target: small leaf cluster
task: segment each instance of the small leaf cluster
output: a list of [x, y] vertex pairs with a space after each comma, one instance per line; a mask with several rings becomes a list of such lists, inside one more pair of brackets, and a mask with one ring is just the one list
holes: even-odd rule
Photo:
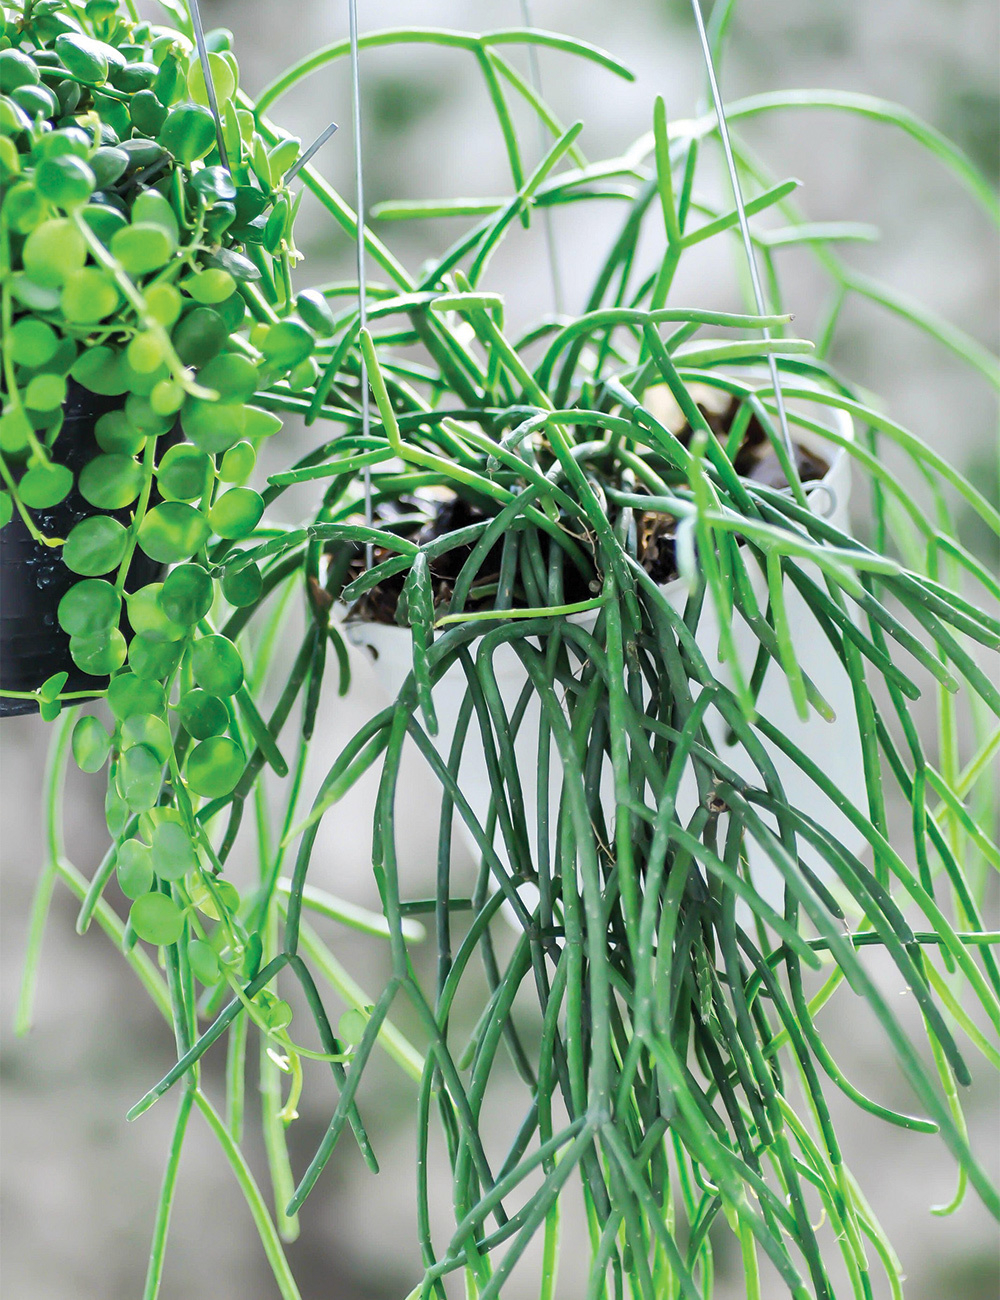
[[[185, 437], [210, 455], [268, 430], [245, 411], [248, 396], [282, 375], [303, 386], [313, 379], [313, 336], [301, 320], [278, 321], [267, 305], [279, 299], [291, 255], [291, 206], [280, 184], [281, 170], [298, 151], [298, 141], [285, 139], [268, 154], [249, 110], [236, 107], [238, 69], [225, 32], [211, 33], [213, 82], [224, 107], [217, 132], [197, 54], [177, 31], [124, 21], [114, 5], [88, 3], [91, 35], [66, 11], [35, 5], [27, 18], [6, 14], [0, 52], [0, 154], [4, 352], [4, 402], [0, 432], [6, 484], [5, 521], [15, 500], [28, 509], [45, 509], [63, 500], [72, 485], [51, 451], [60, 429], [69, 378], [98, 394], [127, 396], [122, 414], [106, 422], [98, 437], [105, 454], [134, 459], [147, 439], [168, 432], [179, 418]], [[128, 505], [139, 476], [123, 459], [93, 469], [86, 498], [102, 510], [109, 498]]]

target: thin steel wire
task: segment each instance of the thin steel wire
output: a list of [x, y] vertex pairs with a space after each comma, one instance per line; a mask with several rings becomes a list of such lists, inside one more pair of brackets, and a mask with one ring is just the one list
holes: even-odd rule
[[[720, 90], [710, 41], [705, 26], [700, 0], [692, 0], [692, 7], [701, 44], [727, 166], [734, 194], [734, 198], [757, 311], [761, 315], [767, 315], [766, 303], [752, 242], [741, 185], [736, 165]], [[795, 466], [795, 453], [788, 422], [777, 363], [773, 354], [768, 352], [768, 366], [782, 438], [791, 464]], [[768, 327], [761, 327], [764, 340], [771, 341], [772, 335]]]
[[339, 128], [337, 122], [331, 122], [293, 164], [285, 174], [283, 182], [286, 186], [290, 183], [302, 168], [307, 165], [319, 150], [332, 136]]
[[[542, 211], [542, 218], [545, 237], [551, 278], [554, 309], [557, 315], [562, 315], [564, 298], [552, 212], [547, 208]], [[529, 43], [527, 49], [529, 76], [532, 86], [537, 95], [542, 97], [542, 83], [536, 47]], [[524, 26], [530, 28], [534, 26], [531, 10], [530, 0], [519, 0]], [[537, 124], [541, 152], [543, 157], [548, 147], [544, 123], [539, 118]]]
[[218, 101], [212, 76], [209, 57], [198, 0], [190, 0], [190, 11], [198, 56], [201, 64], [210, 108], [215, 122], [218, 149], [222, 165], [231, 175], [231, 169], [225, 145]]
[[[360, 72], [358, 37], [357, 0], [348, 0], [350, 52], [352, 83], [352, 104], [355, 164], [356, 218], [356, 267], [358, 282], [359, 325], [361, 330], [367, 330], [365, 223]], [[362, 432], [366, 442], [370, 432], [370, 397], [366, 364], [361, 355], [360, 369]], [[364, 472], [365, 519], [368, 526], [373, 526], [372, 484], [370, 467], [366, 466]], [[373, 546], [369, 541], [366, 545], [366, 564], [369, 569], [373, 567]]]

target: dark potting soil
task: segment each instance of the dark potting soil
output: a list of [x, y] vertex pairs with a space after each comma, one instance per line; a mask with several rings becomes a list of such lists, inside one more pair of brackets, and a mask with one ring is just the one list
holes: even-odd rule
[[[375, 512], [375, 525], [386, 527], [421, 546], [489, 518], [478, 506], [456, 495], [442, 500], [428, 496], [417, 495], [378, 505]], [[674, 537], [677, 520], [660, 512], [636, 512], [637, 557], [654, 580], [663, 585], [678, 576]], [[787, 480], [764, 428], [754, 416], [750, 421], [732, 464], [741, 477], [777, 489], [787, 487]], [[394, 575], [362, 595], [348, 611], [349, 620], [395, 625], [406, 573]], [[430, 567], [436, 607], [444, 609], [449, 604], [458, 575], [471, 554], [472, 546], [463, 544], [432, 560]], [[503, 542], [496, 543], [481, 566], [466, 607], [470, 612], [487, 608], [500, 576]], [[697, 403], [713, 432], [724, 442], [740, 404], [732, 397], [722, 407], [715, 400]], [[829, 472], [829, 462], [797, 443], [794, 447], [799, 475], [803, 483], [820, 480]], [[579, 571], [567, 565], [564, 575], [564, 601], [574, 604], [594, 596], [589, 583]], [[362, 575], [367, 568], [364, 554], [359, 552], [350, 562], [343, 580], [344, 585]], [[375, 566], [393, 556], [389, 551], [375, 547], [373, 558]], [[682, 442], [688, 442], [692, 430], [682, 421], [675, 431]], [[476, 586], [488, 593], [476, 601]]]

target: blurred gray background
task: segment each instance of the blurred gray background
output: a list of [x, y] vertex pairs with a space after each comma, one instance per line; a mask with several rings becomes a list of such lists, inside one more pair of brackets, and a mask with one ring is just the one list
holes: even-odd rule
[[[10, 1032], [29, 903], [42, 851], [38, 803], [48, 730], [35, 719], [17, 719], [0, 728], [2, 751], [2, 1289], [13, 1300], [138, 1300], [174, 1103], [170, 1098], [129, 1126], [124, 1111], [173, 1060], [173, 1041], [122, 962], [96, 929], [83, 940], [73, 933], [74, 904], [60, 892], [48, 928], [32, 1035], [16, 1041]], [[816, 86], [859, 90], [900, 101], [955, 138], [994, 177], [998, 153], [998, 12], [994, 0], [798, 0], [743, 0], [722, 76], [727, 99], [770, 88]], [[921, 300], [993, 348], [997, 329], [997, 244], [989, 225], [954, 181], [901, 134], [854, 118], [785, 114], [757, 122], [747, 134], [776, 172], [803, 180], [802, 201], [812, 219], [872, 221], [884, 232], [881, 245], [848, 250], [851, 263]], [[391, 1064], [383, 1064], [364, 1098], [384, 1169], [376, 1182], [346, 1141], [304, 1209], [302, 1239], [288, 1249], [305, 1300], [403, 1300], [419, 1273], [414, 1233], [412, 1087]], [[501, 194], [509, 187], [502, 144], [471, 58], [413, 46], [364, 56], [367, 199]], [[533, 0], [535, 23], [607, 46], [637, 72], [634, 86], [555, 52], [540, 56], [545, 90], [564, 120], [588, 119], [581, 144], [592, 159], [616, 153], [649, 126], [652, 96], [662, 92], [672, 118], [693, 115], [703, 85], [693, 26], [684, 0]], [[839, 1111], [847, 1156], [906, 1266], [910, 1300], [994, 1300], [999, 1290], [996, 1229], [973, 1195], [953, 1219], [933, 1217], [927, 1207], [950, 1199], [956, 1175], [941, 1145], [844, 1108]], [[837, 362], [880, 395], [889, 410], [995, 493], [996, 427], [990, 396], [981, 380], [912, 330], [860, 302], [851, 308]], [[230, 1171], [196, 1116], [181, 1169], [163, 1300], [271, 1300], [277, 1293]], [[232, 27], [247, 90], [256, 92], [292, 60], [346, 34], [346, 0], [201, 0], [206, 24]], [[368, 860], [373, 783], [368, 780], [327, 819], [315, 862], [315, 881], [361, 903], [376, 904]], [[335, 184], [351, 197], [349, 80], [346, 61], [287, 98], [272, 116], [308, 142], [332, 117], [343, 127], [318, 161]], [[845, 1000], [835, 1001], [822, 1022], [833, 1050], [860, 1086], [905, 1107], [910, 1104], [891, 1067], [882, 1035]], [[362, 30], [415, 23], [470, 29], [519, 25], [519, 0], [360, 0]], [[490, 281], [508, 293], [508, 318], [523, 322], [550, 308], [544, 246], [536, 230], [496, 259]], [[101, 779], [75, 776], [67, 794], [69, 856], [89, 875], [105, 850]], [[361, 663], [349, 698], [326, 701], [317, 738], [313, 782], [368, 713], [379, 689]], [[412, 893], [431, 892], [434, 826], [424, 811], [424, 777], [415, 772], [400, 806]], [[302, 283], [350, 275], [352, 249], [316, 210], [304, 207], [300, 244], [307, 257]], [[575, 208], [557, 222], [570, 307], [584, 291], [570, 273], [606, 234], [609, 219]], [[722, 306], [735, 304], [734, 264], [717, 253], [678, 288], [678, 301]], [[298, 1170], [321, 1135], [333, 1102], [322, 1072], [312, 1074], [292, 1140]], [[967, 1100], [972, 1132], [994, 1168], [998, 1133], [996, 1088], [974, 1060], [977, 1082]], [[377, 941], [325, 928], [342, 963], [371, 991], [385, 972]], [[824, 303], [804, 256], [787, 252], [792, 308], [807, 335]], [[411, 269], [452, 235], [430, 225], [383, 231]], [[720, 1257], [720, 1300], [741, 1296], [736, 1260]], [[559, 1296], [572, 1300], [580, 1293], [570, 1240]], [[306, 515], [312, 499], [304, 492], [282, 503], [285, 513]], [[206, 1065], [210, 1090], [219, 1095], [222, 1063], [214, 1055]], [[530, 1282], [511, 1283], [511, 1300], [534, 1300]], [[271, 452], [293, 458], [286, 441]]]

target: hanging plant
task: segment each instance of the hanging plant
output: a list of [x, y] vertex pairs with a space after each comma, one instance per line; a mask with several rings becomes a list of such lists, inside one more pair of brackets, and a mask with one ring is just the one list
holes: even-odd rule
[[[135, 1120], [177, 1085], [180, 1095], [145, 1292], [158, 1294], [180, 1150], [197, 1106], [237, 1174], [284, 1300], [299, 1296], [282, 1244], [347, 1127], [372, 1170], [378, 1162], [364, 1114], [366, 1069], [378, 1044], [416, 1084], [418, 1297], [445, 1297], [453, 1274], [480, 1300], [497, 1298], [540, 1235], [539, 1297], [555, 1296], [562, 1206], [571, 1187], [581, 1192], [589, 1238], [571, 1242], [589, 1297], [711, 1296], [714, 1239], [725, 1224], [737, 1242], [749, 1295], [872, 1296], [880, 1269], [898, 1295], [903, 1271], [843, 1154], [827, 1097], [834, 1088], [880, 1120], [945, 1141], [968, 1185], [998, 1214], [1000, 1199], [966, 1133], [957, 1088], [970, 1082], [969, 1048], [998, 1059], [974, 1017], [1000, 1021], [1000, 978], [984, 916], [987, 867], [1000, 861], [988, 831], [1000, 692], [977, 659], [1000, 645], [995, 578], [957, 539], [956, 505], [1000, 533], [1000, 517], [984, 495], [838, 373], [828, 359], [845, 300], [859, 293], [912, 321], [995, 381], [996, 365], [978, 346], [855, 273], [836, 246], [868, 232], [808, 222], [783, 181], [731, 139], [713, 75], [713, 111], [671, 126], [658, 100], [651, 131], [620, 156], [595, 162], [507, 55], [515, 42], [576, 55], [607, 74], [630, 76], [611, 54], [532, 28], [479, 35], [419, 28], [360, 36], [312, 53], [251, 103], [239, 94], [227, 36], [211, 33], [199, 60], [180, 11], [175, 32], [121, 18], [114, 6], [49, 4], [7, 21], [0, 87], [21, 114], [1, 146], [14, 181], [4, 202], [5, 472], [15, 521], [73, 574], [57, 613], [77, 669], [111, 678], [70, 690], [59, 676], [23, 693], [51, 716], [80, 695], [102, 695], [111, 719], [70, 710], [57, 729], [47, 793], [48, 856], [32, 924], [19, 1023], [27, 1026], [48, 897], [58, 878], [117, 943], [175, 1034], [179, 1059], [129, 1112]], [[358, 246], [358, 280], [293, 295], [286, 169], [299, 154], [265, 116], [281, 95], [320, 68], [358, 51], [399, 41], [472, 54], [483, 73], [511, 164], [510, 198], [381, 205], [376, 218], [474, 217], [472, 227], [414, 277], [308, 164], [301, 181]], [[621, 232], [591, 268], [586, 302], [574, 313], [559, 299], [559, 238], [551, 237], [557, 312], [519, 335], [489, 277], [493, 253], [538, 218], [596, 200], [621, 205]], [[350, 906], [308, 880], [319, 828], [361, 776], [380, 768], [371, 854], [380, 912]], [[367, 719], [305, 803], [310, 743], [329, 678], [349, 684], [340, 622], [349, 640], [373, 648], [392, 702]], [[850, 991], [874, 1014], [916, 1114], [864, 1094], [833, 1059], [816, 1013]], [[435, 897], [408, 898], [395, 807], [407, 748], [419, 754], [440, 789]], [[60, 781], [70, 751], [87, 771], [109, 764], [109, 852], [89, 881], [68, 861], [61, 839]], [[693, 247], [736, 238], [752, 287], [741, 313], [676, 304], [675, 277]], [[788, 244], [812, 249], [834, 288], [834, 309], [813, 338], [790, 335], [779, 260]], [[307, 1169], [294, 1172], [286, 1143], [312, 1059], [332, 1073], [340, 1099]], [[333, 427], [257, 493], [244, 485], [277, 411]], [[257, 1035], [272, 1214], [239, 1146], [250, 1024]], [[392, 973], [372, 994], [353, 982], [318, 923], [349, 926], [388, 941]], [[900, 109], [842, 95], [836, 106], [908, 128], [994, 213], [996, 200], [963, 156]], [[73, 411], [49, 374], [109, 400], [94, 424], [95, 454], [79, 469], [60, 458]], [[915, 1043], [864, 961], [879, 947], [919, 1006], [930, 1055]], [[971, 740], [932, 760], [910, 704], [936, 693], [943, 735], [956, 736], [959, 698], [971, 717]], [[127, 168], [97, 186], [97, 154], [154, 144], [164, 170], [130, 188]], [[436, 1122], [451, 1171], [452, 1230], [432, 1233], [430, 1161]], [[281, 494], [320, 484], [323, 499], [302, 528], [268, 524], [264, 509]], [[30, 241], [55, 223], [84, 249], [79, 266], [35, 260]], [[227, 1123], [201, 1086], [200, 1059], [227, 1039]], [[539, 118], [552, 144], [533, 167], [510, 106], [515, 95]], [[44, 523], [73, 487], [91, 511], [61, 540]], [[701, 159], [720, 148], [732, 201], [702, 197]], [[863, 488], [872, 542], [858, 541], [847, 518], [850, 465]], [[728, 117], [833, 101], [800, 93], [731, 105]], [[41, 118], [24, 104], [67, 83], [82, 100]], [[420, 916], [433, 921], [437, 960], [429, 977], [410, 952], [426, 935]], [[422, 1042], [412, 1044], [388, 1018], [400, 998], [414, 1011]], [[67, 76], [68, 39], [108, 68]], [[906, 808], [912, 840], [889, 833], [889, 792]], [[127, 89], [108, 50], [156, 76]], [[155, 128], [130, 114], [147, 89], [165, 113]], [[52, 160], [83, 197], [45, 195]], [[257, 876], [240, 890], [230, 871], [237, 843]], [[702, 37], [710, 71], [731, 5]], [[268, 768], [285, 796], [273, 831], [267, 813]], [[314, 1046], [292, 1021], [296, 996], [316, 1026]], [[51, 506], [31, 496], [35, 480], [68, 488]], [[126, 924], [104, 896], [113, 878], [130, 905]], [[471, 874], [452, 853], [456, 828], [474, 852]], [[129, 584], [137, 558], [170, 569]], [[49, 152], [58, 133], [79, 133], [79, 151]], [[639, 239], [656, 249], [651, 269], [638, 270]], [[138, 940], [162, 950], [162, 974]]]
[[[253, 974], [260, 956], [237, 917], [238, 893], [215, 875], [220, 866], [196, 805], [225, 797], [257, 766], [236, 719], [262, 740], [268, 761], [283, 774], [287, 770], [256, 707], [235, 637], [247, 614], [275, 585], [240, 542], [262, 531], [263, 498], [247, 485], [262, 441], [280, 430], [281, 419], [258, 403], [277, 382], [302, 390], [315, 382], [314, 333], [297, 312], [290, 285], [293, 201], [283, 178], [300, 154], [298, 140], [260, 133], [238, 90], [238, 68], [227, 31], [209, 33], [203, 58], [185, 33], [123, 16], [115, 3], [93, 0], [84, 7], [42, 2], [5, 13], [0, 53], [2, 202], [3, 413], [0, 417], [0, 471], [3, 475], [3, 711], [35, 710], [50, 720], [75, 699], [102, 696], [110, 715], [81, 717], [71, 731], [72, 756], [87, 773], [110, 766], [106, 816], [113, 843], [87, 914], [112, 873], [130, 905], [126, 943], [176, 944], [184, 933], [189, 967], [213, 984], [228, 970]], [[306, 300], [303, 310], [324, 328], [323, 317]], [[210, 620], [228, 610], [221, 632]]]
[[[226, 33], [213, 33], [209, 63], [222, 114], [216, 129], [201, 62], [190, 41], [177, 31], [122, 19], [113, 3], [89, 3], [80, 22], [73, 8], [41, 3], [6, 18], [0, 62], [4, 196], [2, 210], [3, 413], [0, 417], [4, 566], [3, 668], [6, 712], [39, 706], [52, 717], [64, 700], [87, 695], [128, 662], [135, 680], [162, 683], [172, 677], [225, 573], [237, 604], [256, 594], [253, 568], [236, 569], [233, 544], [255, 530], [264, 507], [259, 494], [246, 487], [261, 442], [281, 425], [252, 399], [280, 378], [303, 387], [313, 382], [313, 334], [289, 311], [290, 207], [281, 172], [297, 153], [297, 141], [284, 141], [268, 152], [248, 110], [236, 106], [238, 69]], [[163, 566], [187, 562], [160, 588]]]

